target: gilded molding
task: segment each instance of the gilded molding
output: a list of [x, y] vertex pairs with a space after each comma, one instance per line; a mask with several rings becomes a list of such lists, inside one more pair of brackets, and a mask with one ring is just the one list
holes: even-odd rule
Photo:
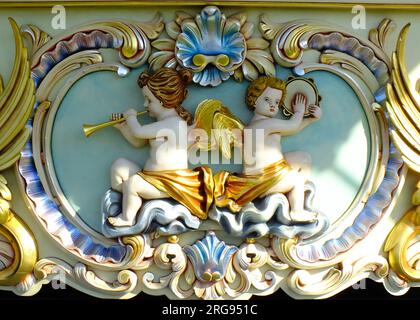
[[405, 60], [405, 44], [410, 24], [407, 24], [400, 33], [397, 43], [396, 51], [392, 55], [392, 61], [391, 82], [387, 84], [386, 88], [387, 100], [386, 104], [390, 119], [394, 127], [390, 130], [390, 136], [401, 153], [405, 163], [414, 171], [420, 172], [420, 96], [418, 92], [413, 89], [407, 70]]
[[416, 207], [406, 213], [394, 227], [390, 233], [384, 245], [384, 251], [389, 253], [388, 261], [391, 267], [401, 279], [402, 283], [396, 281], [392, 281], [396, 286], [403, 287], [412, 283], [412, 285], [419, 285], [420, 281], [420, 253], [415, 247], [419, 245], [420, 227], [420, 180], [417, 184], [417, 189], [413, 195], [412, 202]]
[[[396, 50], [392, 56], [392, 61], [391, 82], [387, 84], [386, 90], [387, 98], [386, 105], [392, 125], [390, 132], [390, 136], [401, 153], [404, 161], [410, 168], [418, 173], [420, 172], [420, 97], [418, 92], [412, 86], [407, 70], [405, 60], [405, 48], [406, 40], [410, 24], [407, 24], [401, 31], [397, 43]], [[391, 231], [384, 245], [384, 251], [389, 253], [388, 259], [391, 267], [396, 274], [396, 277], [389, 277], [390, 286], [401, 290], [411, 285], [418, 285], [420, 278], [420, 253], [418, 249], [420, 230], [420, 181], [417, 182], [417, 189], [412, 196], [412, 202], [415, 207], [404, 215]]]
[[369, 35], [369, 40], [373, 42], [376, 45], [384, 50], [385, 50], [385, 46], [389, 33], [395, 29], [396, 25], [394, 21], [389, 19], [383, 19], [382, 21], [377, 28], [373, 29], [370, 30]]
[[[291, 2], [248, 0], [230, 0], [228, 1], [211, 1], [211, 5], [237, 7], [247, 7], [256, 8], [261, 7], [284, 8], [306, 8], [339, 9], [351, 9], [356, 3], [342, 2]], [[64, 1], [65, 5], [71, 7], [104, 7], [108, 6], [119, 7], [138, 7], [142, 6], [149, 7], [162, 7], [197, 6], [206, 6], [210, 2], [202, 0], [184, 1], [168, 0], [156, 2], [155, 0], [132, 1], [122, 0], [108, 0], [110, 1], [99, 0], [95, 1], [91, 0], [87, 0], [73, 1]], [[21, 0], [13, 2], [5, 1], [0, 1], [0, 7], [13, 8], [48, 7], [56, 5], [63, 5], [63, 1], [52, 0], [48, 1], [30, 1]], [[396, 10], [420, 10], [420, 4], [405, 4], [382, 2], [384, 3], [369, 3], [359, 2], [358, 5], [362, 5], [367, 9]]]
[[9, 19], [14, 34], [16, 49], [15, 59], [11, 77], [5, 89], [1, 88], [0, 92], [2, 92], [0, 99], [0, 172], [14, 164], [20, 158], [20, 153], [30, 135], [30, 131], [25, 126], [27, 121], [30, 116], [35, 99], [35, 87], [30, 75], [30, 69], [27, 50], [24, 46], [22, 37], [19, 28], [13, 19]]
[[[21, 151], [30, 135], [30, 130], [25, 127], [27, 121], [32, 111], [32, 107], [35, 101], [35, 87], [30, 75], [30, 68], [28, 58], [28, 52], [24, 44], [19, 28], [13, 19], [9, 19], [14, 35], [16, 50], [14, 65], [10, 79], [5, 89], [0, 83], [0, 172], [10, 167], [19, 159]], [[0, 265], [0, 286], [12, 286], [18, 284], [32, 271], [37, 259], [37, 246], [34, 238], [29, 228], [10, 208], [10, 203], [12, 195], [7, 185], [7, 180], [0, 174], [0, 235], [1, 239], [0, 254], [5, 258]]]
[[11, 212], [7, 221], [0, 225], [0, 235], [4, 237], [10, 244], [13, 251], [13, 256], [9, 257], [14, 260], [10, 264], [6, 265], [4, 269], [0, 269], [0, 286], [12, 286], [16, 285], [25, 279], [26, 276], [31, 273], [36, 263], [38, 254], [37, 251], [37, 244], [31, 232], [25, 223], [21, 219]]
[[11, 201], [12, 197], [10, 190], [7, 186], [7, 181], [1, 174], [0, 176], [0, 224], [6, 223], [9, 219], [11, 214], [10, 210], [10, 206], [9, 202]]

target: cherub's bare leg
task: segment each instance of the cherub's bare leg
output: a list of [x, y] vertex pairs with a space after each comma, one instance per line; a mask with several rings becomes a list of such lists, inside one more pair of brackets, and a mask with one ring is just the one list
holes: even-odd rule
[[122, 183], [122, 190], [123, 198], [122, 209], [122, 213], [116, 217], [112, 217], [108, 218], [109, 223], [114, 226], [120, 227], [125, 226], [131, 226], [135, 223], [136, 215], [142, 204], [142, 198], [147, 199], [154, 199], [167, 198], [168, 196], [167, 194], [159, 190], [135, 173], [134, 175]]
[[306, 180], [302, 174], [298, 174], [294, 181], [294, 185], [288, 194], [288, 198], [290, 206], [290, 216], [292, 220], [298, 222], [307, 222], [315, 220], [317, 216], [317, 214], [313, 212], [308, 211], [304, 209], [304, 188]]
[[304, 209], [304, 186], [307, 179], [302, 171], [297, 169], [292, 169], [279, 183], [274, 186], [267, 192], [263, 196], [275, 193], [286, 193], [289, 201], [290, 207], [290, 217], [292, 221], [299, 222], [307, 222], [312, 221], [316, 219], [316, 213], [311, 212]]
[[136, 164], [124, 158], [119, 158], [112, 164], [110, 173], [111, 181], [111, 187], [115, 190], [120, 192], [124, 191], [122, 189], [123, 183], [138, 172], [140, 171], [140, 167]]
[[304, 177], [306, 181], [305, 182], [309, 179], [311, 171], [311, 157], [309, 153], [301, 151], [291, 151], [293, 152], [288, 152], [284, 154], [284, 156], [287, 162], [292, 168], [301, 173]]
[[301, 151], [295, 151], [293, 152], [289, 152], [284, 155], [286, 160], [292, 168], [294, 170], [298, 172], [298, 176], [295, 181], [296, 181], [295, 185], [290, 192], [288, 196], [291, 207], [290, 215], [293, 221], [310, 221], [315, 219], [317, 214], [304, 210], [304, 187], [310, 176], [311, 170], [311, 158], [309, 154], [305, 152]]

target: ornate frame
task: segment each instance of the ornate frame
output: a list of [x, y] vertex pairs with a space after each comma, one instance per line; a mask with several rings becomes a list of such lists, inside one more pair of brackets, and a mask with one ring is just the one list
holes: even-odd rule
[[[24, 295], [34, 294], [59, 273], [65, 273], [68, 284], [91, 295], [107, 298], [129, 298], [143, 291], [164, 294], [171, 298], [184, 299], [193, 297], [205, 299], [236, 298], [247, 299], [254, 294], [267, 295], [280, 288], [295, 298], [327, 298], [367, 277], [382, 282], [390, 293], [400, 294], [419, 284], [420, 278], [418, 267], [419, 252], [415, 250], [420, 230], [419, 189], [412, 198], [415, 208], [402, 217], [392, 230], [384, 221], [391, 213], [403, 185], [408, 168], [420, 173], [420, 150], [415, 137], [419, 137], [420, 101], [417, 92], [412, 90], [405, 65], [404, 46], [409, 26], [404, 27], [400, 34], [395, 52], [391, 58], [384, 52], [384, 43], [393, 24], [387, 19], [369, 33], [369, 39], [361, 38], [341, 28], [316, 21], [271, 22], [267, 16], [262, 16], [259, 25], [263, 38], [258, 48], [266, 53], [267, 64], [259, 67], [258, 62], [250, 60], [257, 74], [269, 74], [270, 63], [292, 68], [297, 76], [316, 70], [324, 70], [339, 76], [351, 86], [361, 101], [371, 129], [372, 153], [363, 187], [351, 206], [327, 233], [315, 239], [273, 237], [260, 239], [232, 240], [230, 244], [220, 241], [213, 229], [199, 231], [189, 241], [181, 235], [164, 238], [144, 234], [113, 241], [92, 230], [76, 215], [66, 200], [55, 177], [49, 144], [54, 116], [65, 94], [77, 80], [93, 72], [111, 70], [124, 77], [132, 68], [153, 61], [152, 48], [170, 51], [172, 47], [161, 44], [166, 41], [160, 35], [165, 25], [158, 15], [149, 22], [103, 21], [83, 25], [52, 38], [35, 26], [19, 26], [10, 18], [15, 38], [16, 52], [14, 69], [5, 90], [0, 90], [0, 109], [5, 108], [9, 112], [0, 121], [0, 172], [16, 164], [16, 176], [20, 177], [20, 192], [26, 195], [27, 205], [50, 237], [67, 258], [38, 258], [36, 239], [24, 221], [10, 209], [11, 194], [5, 178], [0, 175], [0, 252], [4, 258], [0, 262], [0, 288]], [[98, 48], [113, 48], [119, 52], [120, 63], [104, 62]], [[319, 61], [304, 61], [304, 52], [317, 49], [320, 53]], [[383, 243], [373, 243], [372, 235], [379, 232], [390, 233]], [[216, 264], [219, 271], [209, 275], [204, 266], [210, 259]], [[55, 94], [52, 89], [66, 75], [71, 75], [70, 80]], [[359, 244], [363, 241], [373, 246], [372, 252], [364, 254]], [[255, 72], [246, 72], [242, 67], [242, 78], [253, 79]], [[24, 46], [23, 33], [30, 39], [31, 51]], [[92, 5], [106, 5], [110, 2], [87, 2]], [[269, 2], [275, 6], [288, 6], [292, 4]], [[261, 2], [246, 3], [258, 7]], [[138, 5], [152, 5], [140, 1]], [[119, 1], [117, 5], [130, 5]], [[170, 58], [159, 63], [169, 63]], [[235, 1], [228, 5], [240, 5]]]

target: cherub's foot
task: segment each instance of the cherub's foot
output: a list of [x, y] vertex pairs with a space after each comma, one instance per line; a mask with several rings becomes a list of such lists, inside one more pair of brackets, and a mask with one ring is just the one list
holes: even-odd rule
[[134, 223], [134, 221], [124, 220], [126, 219], [121, 218], [118, 216], [114, 217], [110, 217], [107, 219], [108, 223], [115, 227], [129, 227], [133, 225]]
[[293, 222], [312, 222], [316, 220], [317, 218], [317, 213], [312, 212], [305, 210], [301, 210], [303, 211], [294, 212], [296, 211], [290, 211], [290, 217]]

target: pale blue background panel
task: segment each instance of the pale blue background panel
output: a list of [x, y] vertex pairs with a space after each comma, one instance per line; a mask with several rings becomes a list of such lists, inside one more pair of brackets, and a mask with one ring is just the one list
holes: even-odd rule
[[[120, 78], [113, 72], [103, 72], [92, 74], [76, 83], [65, 98], [57, 114], [54, 126], [52, 144], [53, 158], [57, 176], [63, 191], [74, 209], [87, 224], [99, 231], [101, 226], [100, 203], [104, 193], [110, 187], [109, 172], [112, 162], [119, 157], [124, 157], [143, 165], [148, 154], [148, 148], [136, 149], [126, 142], [115, 128], [107, 128], [87, 138], [83, 135], [82, 128], [83, 123], [96, 123], [105, 121], [111, 112], [120, 112], [132, 107], [143, 110], [143, 97], [137, 85], [137, 78], [141, 70], [134, 70], [125, 78]], [[314, 206], [334, 221], [346, 210], [359, 190], [365, 174], [370, 148], [368, 139], [369, 130], [364, 112], [356, 96], [350, 87], [338, 77], [325, 72], [312, 72], [307, 76], [314, 79], [322, 97], [321, 106], [323, 110], [323, 118], [295, 136], [285, 137], [282, 142], [284, 151], [302, 150], [310, 153], [313, 163], [312, 177], [317, 189]], [[238, 83], [231, 79], [214, 88], [204, 88], [194, 85], [190, 86], [189, 95], [183, 106], [193, 112], [198, 103], [207, 98], [218, 98], [246, 123], [253, 115], [247, 108], [244, 101], [247, 83]], [[227, 165], [211, 165], [215, 171], [223, 170], [240, 171], [242, 165], [231, 164]], [[289, 70], [281, 69], [279, 76], [286, 79], [290, 74]], [[140, 120], [143, 124], [152, 120], [141, 116]]]

